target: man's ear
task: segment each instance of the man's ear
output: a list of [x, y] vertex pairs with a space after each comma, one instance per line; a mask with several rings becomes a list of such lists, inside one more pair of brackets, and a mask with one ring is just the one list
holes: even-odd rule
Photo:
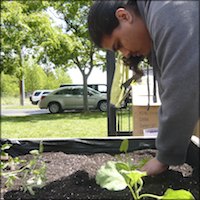
[[131, 22], [133, 21], [133, 15], [127, 10], [123, 8], [118, 8], [115, 13], [116, 18], [120, 21], [118, 22], [122, 21], [126, 21]]

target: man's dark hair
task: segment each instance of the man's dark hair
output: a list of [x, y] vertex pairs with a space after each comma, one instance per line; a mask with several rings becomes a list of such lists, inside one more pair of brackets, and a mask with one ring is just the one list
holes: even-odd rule
[[96, 0], [94, 4], [91, 6], [90, 11], [88, 17], [88, 23], [89, 33], [91, 38], [95, 44], [99, 47], [101, 47], [102, 38], [106, 35], [108, 36], [112, 34], [113, 30], [119, 25], [119, 22], [115, 15], [115, 13], [118, 8], [122, 8], [134, 10], [135, 14], [139, 14], [139, 11], [137, 5], [136, 0]]
[[[91, 6], [90, 11], [88, 17], [88, 23], [89, 33], [91, 38], [96, 45], [101, 48], [101, 46], [102, 40], [104, 36], [110, 36], [115, 28], [119, 25], [119, 22], [115, 15], [116, 10], [119, 8], [124, 8], [128, 10], [133, 10], [136, 15], [140, 15], [136, 0], [96, 0], [94, 4]], [[140, 77], [143, 75], [143, 71], [138, 68], [138, 64], [142, 61], [144, 57], [143, 56], [135, 57], [131, 56], [128, 58], [123, 58], [124, 64], [134, 71], [136, 75]]]

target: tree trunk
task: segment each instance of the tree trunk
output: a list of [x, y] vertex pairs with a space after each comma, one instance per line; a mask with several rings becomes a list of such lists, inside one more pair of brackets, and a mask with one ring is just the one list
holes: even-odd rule
[[20, 105], [23, 106], [24, 106], [25, 95], [24, 84], [24, 77], [21, 77], [23, 78], [19, 81], [20, 95]]
[[23, 106], [24, 106], [25, 93], [24, 80], [24, 68], [23, 64], [24, 50], [23, 52], [24, 47], [19, 46], [18, 49], [19, 59], [20, 57], [19, 61], [21, 68], [22, 69], [19, 83], [20, 93], [20, 105]]
[[88, 101], [88, 97], [87, 82], [88, 76], [84, 74], [83, 75], [83, 100], [84, 108], [84, 112], [89, 112]]

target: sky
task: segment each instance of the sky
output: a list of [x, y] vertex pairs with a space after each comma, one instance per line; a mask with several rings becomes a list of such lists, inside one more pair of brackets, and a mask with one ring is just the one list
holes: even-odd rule
[[[102, 70], [101, 69], [93, 68], [93, 69], [88, 79], [88, 84], [107, 84], [107, 76], [106, 72], [102, 72]], [[72, 80], [72, 83], [75, 84], [82, 84], [83, 82], [82, 74], [81, 73], [78, 68], [73, 68], [68, 70], [68, 74], [69, 74]]]

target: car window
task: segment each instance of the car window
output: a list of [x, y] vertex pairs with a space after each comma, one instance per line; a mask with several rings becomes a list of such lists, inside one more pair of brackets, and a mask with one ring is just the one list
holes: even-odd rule
[[49, 94], [51, 92], [43, 92], [43, 94]]
[[97, 85], [89, 85], [89, 87], [95, 90], [99, 89], [98, 88]]
[[94, 94], [92, 92], [88, 91], [88, 95], [92, 96]]
[[73, 92], [71, 88], [67, 88], [67, 89], [60, 90], [55, 93], [55, 95], [62, 95], [73, 94]]
[[34, 96], [39, 96], [41, 92], [35, 92]]
[[83, 89], [79, 88], [76, 88], [72, 90], [72, 94], [75, 95], [83, 95]]

